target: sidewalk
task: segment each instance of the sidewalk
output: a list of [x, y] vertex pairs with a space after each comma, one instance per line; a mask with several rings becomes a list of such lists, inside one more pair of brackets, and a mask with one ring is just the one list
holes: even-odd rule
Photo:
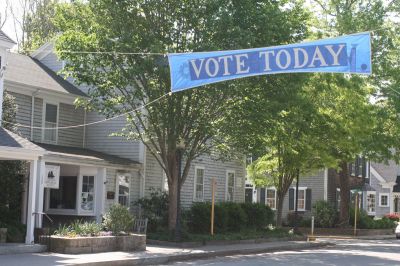
[[0, 265], [5, 266], [16, 266], [27, 265], [31, 266], [60, 265], [149, 265], [165, 264], [174, 261], [192, 260], [210, 258], [218, 256], [224, 256], [242, 254], [248, 254], [265, 253], [279, 251], [298, 250], [323, 247], [332, 244], [328, 242], [283, 241], [279, 242], [273, 242], [257, 244], [247, 244], [206, 246], [202, 247], [188, 248], [170, 248], [155, 246], [148, 246], [146, 251], [133, 253], [123, 252], [115, 252], [79, 255], [74, 255], [51, 253], [21, 254], [19, 255], [0, 255]]

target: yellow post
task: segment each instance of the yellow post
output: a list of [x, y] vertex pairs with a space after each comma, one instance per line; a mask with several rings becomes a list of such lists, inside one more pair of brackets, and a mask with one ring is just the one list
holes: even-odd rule
[[358, 235], [357, 234], [357, 217], [358, 201], [358, 192], [356, 192], [355, 205], [354, 225], [354, 236]]
[[216, 181], [214, 177], [212, 180], [212, 198], [211, 215], [211, 234], [213, 237], [214, 233], [214, 213], [215, 197], [215, 189]]

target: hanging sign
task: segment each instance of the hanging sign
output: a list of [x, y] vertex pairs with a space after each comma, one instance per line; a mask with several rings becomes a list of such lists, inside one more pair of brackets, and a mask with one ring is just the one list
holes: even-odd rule
[[371, 55], [370, 34], [367, 32], [304, 43], [253, 49], [224, 51], [170, 54], [168, 55], [171, 77], [171, 91], [175, 92], [212, 83], [228, 80], [251, 76], [281, 73], [306, 72], [327, 72], [371, 74]]
[[47, 165], [45, 166], [44, 181], [44, 187], [49, 188], [58, 189], [59, 187], [60, 168], [60, 166], [51, 165]]

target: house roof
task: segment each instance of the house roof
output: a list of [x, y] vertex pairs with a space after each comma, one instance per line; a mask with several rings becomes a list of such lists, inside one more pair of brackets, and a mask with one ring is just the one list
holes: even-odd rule
[[5, 80], [18, 83], [45, 89], [46, 90], [68, 94], [73, 94], [79, 96], [88, 96], [72, 84], [66, 80], [44, 65], [44, 64], [37, 60], [25, 55], [14, 53], [9, 53], [7, 58], [8, 63], [7, 68], [4, 75]]
[[0, 147], [18, 148], [36, 151], [41, 152], [45, 152], [43, 151], [45, 150], [26, 139], [16, 134], [11, 132], [8, 130], [4, 128], [0, 127]]
[[18, 44], [13, 40], [1, 30], [0, 31], [0, 40], [8, 42], [14, 44]]
[[72, 159], [76, 159], [81, 161], [84, 160], [89, 163], [92, 162], [115, 164], [127, 166], [139, 166], [140, 164], [139, 162], [124, 158], [99, 152], [93, 150], [81, 148], [55, 145], [50, 144], [36, 143], [37, 145], [46, 150], [48, 155], [53, 156], [57, 156], [68, 157]]

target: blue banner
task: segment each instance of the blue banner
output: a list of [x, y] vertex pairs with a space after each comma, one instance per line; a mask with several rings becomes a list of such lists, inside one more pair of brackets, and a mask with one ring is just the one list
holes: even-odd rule
[[271, 47], [240, 50], [205, 52], [170, 54], [168, 56], [171, 75], [171, 91], [175, 92], [212, 83], [228, 80], [251, 76], [281, 73], [306, 72], [330, 72], [371, 74], [371, 55], [370, 34], [367, 32], [304, 43]]

